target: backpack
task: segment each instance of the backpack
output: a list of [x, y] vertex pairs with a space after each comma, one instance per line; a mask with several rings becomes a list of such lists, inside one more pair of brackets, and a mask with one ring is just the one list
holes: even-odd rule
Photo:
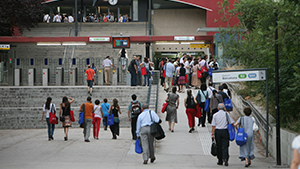
[[136, 103], [131, 102], [132, 110], [132, 114], [135, 115], [139, 115], [141, 112], [141, 108], [138, 101], [134, 102]]
[[190, 98], [188, 98], [190, 102], [189, 102], [191, 107], [195, 109], [196, 109], [196, 105], [197, 106], [194, 100], [194, 97]]
[[131, 72], [133, 68], [132, 63], [132, 61], [131, 61], [128, 67], [128, 71]]

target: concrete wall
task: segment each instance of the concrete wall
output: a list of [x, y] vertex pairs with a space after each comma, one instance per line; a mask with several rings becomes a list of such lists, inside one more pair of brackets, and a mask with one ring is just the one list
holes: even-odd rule
[[[73, 127], [78, 127], [78, 118], [79, 108], [81, 104], [86, 101], [87, 95], [87, 87], [80, 86], [64, 87], [0, 87], [0, 108], [0, 129], [24, 129], [45, 128], [47, 123], [41, 123], [42, 111], [42, 107], [46, 101], [47, 97], [52, 97], [52, 102], [56, 105], [57, 109], [57, 116], [59, 112], [59, 106], [62, 100], [62, 97], [67, 96], [73, 97], [75, 101], [71, 104], [71, 108], [74, 112], [75, 117], [76, 121], [73, 123]], [[132, 99], [131, 98], [132, 93], [137, 95], [137, 99], [143, 103], [147, 102], [147, 97], [148, 87], [137, 87], [117, 86], [119, 87], [105, 86], [103, 87], [95, 86], [92, 99], [93, 103], [98, 98], [102, 104], [104, 98], [108, 98], [108, 103], [111, 104], [113, 99], [116, 98], [118, 99], [122, 114], [120, 116], [120, 126], [125, 127], [131, 126], [128, 120], [127, 107]], [[60, 121], [57, 127], [61, 127]]]
[[197, 32], [197, 28], [202, 27], [206, 27], [206, 11], [202, 9], [160, 9], [156, 10], [153, 10], [152, 21], [152, 22], [154, 29], [154, 35], [159, 35], [163, 36], [168, 35], [206, 35], [206, 33], [201, 32]]
[[[281, 161], [283, 165], [290, 165], [293, 157], [293, 151], [291, 147], [293, 139], [298, 135], [298, 134], [282, 129], [280, 129], [281, 134], [280, 138], [281, 142]], [[268, 150], [270, 155], [276, 159], [276, 154], [277, 150], [276, 145], [276, 124], [274, 123], [274, 119], [270, 114], [270, 118], [269, 120], [271, 129], [269, 131], [269, 141]], [[244, 105], [242, 101], [240, 96], [231, 88], [230, 88], [232, 95], [232, 101], [236, 109], [240, 112], [242, 116], [244, 116], [243, 111], [245, 106]], [[262, 137], [262, 141], [265, 146], [266, 146], [266, 140], [267, 136], [265, 131], [263, 130], [261, 126], [260, 126], [259, 130]], [[265, 117], [266, 113], [263, 109], [257, 106], [255, 106], [258, 111]], [[265, 154], [265, 151], [261, 153]]]

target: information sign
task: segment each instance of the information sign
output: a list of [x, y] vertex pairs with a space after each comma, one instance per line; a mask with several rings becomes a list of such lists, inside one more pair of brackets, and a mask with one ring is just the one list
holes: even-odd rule
[[0, 50], [10, 50], [10, 44], [0, 44]]
[[191, 42], [190, 47], [191, 48], [206, 48], [204, 47], [210, 48], [210, 44], [205, 44], [207, 45], [203, 44], [198, 44], [194, 43], [193, 45]]
[[109, 42], [110, 41], [110, 37], [90, 37], [89, 40], [91, 42]]
[[113, 48], [130, 48], [130, 37], [125, 37], [121, 36], [123, 37], [113, 37], [112, 40], [113, 44]]
[[174, 36], [174, 40], [181, 41], [181, 40], [186, 41], [194, 41], [195, 40], [195, 36]]
[[213, 81], [213, 83], [217, 83], [232, 82], [251, 81], [255, 81], [266, 80], [266, 72], [263, 68], [262, 70], [257, 69], [255, 70], [247, 69], [245, 70], [235, 70], [217, 71], [213, 71], [212, 75]]

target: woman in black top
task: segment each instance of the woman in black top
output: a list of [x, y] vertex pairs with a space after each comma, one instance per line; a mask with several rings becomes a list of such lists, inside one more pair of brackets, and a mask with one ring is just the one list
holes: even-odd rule
[[190, 128], [189, 133], [193, 133], [191, 132], [195, 130], [195, 128], [194, 130], [195, 124], [195, 116], [197, 112], [196, 108], [197, 102], [195, 98], [193, 97], [192, 92], [193, 91], [189, 90], [187, 92], [187, 99], [186, 97], [184, 101], [184, 105], [186, 108], [186, 112], [188, 119], [188, 123]]
[[113, 139], [117, 139], [117, 136], [119, 136], [119, 124], [120, 122], [118, 113], [122, 114], [121, 113], [120, 106], [118, 105], [118, 101], [115, 97], [115, 99], [113, 99], [113, 104], [110, 106], [109, 111], [110, 113], [114, 115], [114, 124], [112, 125], [110, 125], [110, 129], [113, 136], [112, 140]]
[[181, 67], [178, 71], [179, 76], [178, 83], [180, 90], [179, 88], [179, 93], [183, 92], [184, 94], [184, 87], [186, 83], [186, 71], [184, 67], [184, 64], [182, 63], [181, 62], [180, 67]]
[[[71, 121], [71, 117], [70, 112], [71, 108], [70, 107], [71, 103], [75, 102], [74, 101], [74, 99], [70, 97], [63, 97], [62, 102], [60, 105], [60, 109], [59, 116], [63, 118], [61, 119], [65, 119], [64, 120], [62, 124], [64, 128], [64, 131], [65, 135], [64, 140], [67, 141], [68, 139], [68, 134], [69, 126], [70, 128], [72, 123]], [[70, 102], [69, 100], [70, 98]]]
[[127, 56], [126, 58], [127, 50], [126, 52], [125, 48], [123, 48], [119, 51], [121, 66], [122, 64], [122, 70], [125, 70], [127, 63]]

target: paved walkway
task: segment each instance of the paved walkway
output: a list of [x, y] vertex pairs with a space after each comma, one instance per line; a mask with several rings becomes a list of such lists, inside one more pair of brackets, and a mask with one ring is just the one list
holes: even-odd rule
[[[156, 155], [157, 159], [153, 164], [143, 165], [142, 156], [134, 153], [134, 143], [131, 139], [130, 128], [121, 128], [121, 136], [116, 140], [112, 140], [110, 131], [105, 131], [101, 127], [100, 134], [100, 140], [91, 139], [90, 143], [83, 142], [83, 138], [82, 129], [76, 128], [71, 128], [68, 141], [63, 141], [63, 129], [55, 129], [54, 141], [47, 141], [47, 134], [46, 129], [22, 130], [0, 130], [0, 168], [19, 169], [42, 169], [65, 168], [80, 169], [85, 168], [128, 169], [144, 167], [147, 168], [179, 168], [177, 169], [187, 168], [191, 169], [196, 168], [212, 169], [226, 167], [216, 165], [217, 159], [210, 155], [210, 150], [211, 140], [210, 138], [211, 126], [203, 127], [196, 127], [196, 131], [192, 133], [188, 133], [188, 127], [183, 100], [187, 93], [180, 93], [180, 105], [178, 111], [178, 123], [175, 127], [175, 132], [171, 133], [168, 129], [168, 125], [165, 121], [165, 114], [159, 113], [163, 121], [162, 125], [166, 133], [166, 138], [156, 143]], [[256, 158], [252, 163], [251, 168], [267, 169], [276, 164], [273, 158], [264, 158], [264, 150], [256, 146], [255, 152]], [[240, 162], [238, 158], [239, 154], [239, 149], [235, 142], [231, 142], [230, 147], [230, 151], [229, 168], [244, 168], [244, 163]], [[160, 88], [160, 106], [167, 94]], [[233, 116], [238, 116], [235, 112]]]

